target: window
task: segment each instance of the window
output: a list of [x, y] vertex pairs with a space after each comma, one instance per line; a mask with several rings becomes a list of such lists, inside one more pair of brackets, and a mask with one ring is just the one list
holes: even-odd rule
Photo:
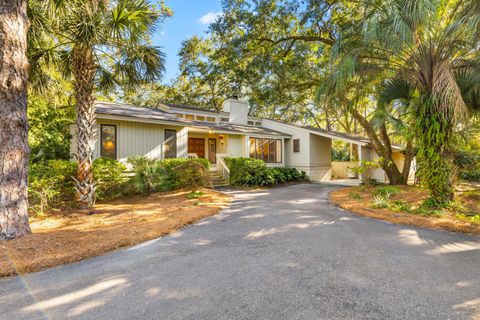
[[252, 125], [253, 126], [254, 125], [254, 121], [248, 121], [248, 125]]
[[255, 122], [255, 126], [261, 126], [261, 122]]
[[115, 159], [117, 158], [116, 141], [116, 125], [107, 125], [101, 124], [101, 157]]
[[222, 122], [229, 122], [229, 118], [223, 117], [221, 117], [220, 120]]
[[250, 137], [249, 141], [249, 154], [250, 158], [254, 158], [262, 160], [267, 163], [282, 163], [282, 139], [267, 139]]
[[185, 114], [185, 118], [188, 120], [194, 120], [194, 115], [189, 114]]
[[164, 151], [164, 158], [176, 158], [176, 151], [177, 147], [176, 136], [176, 130], [169, 129], [165, 129], [164, 134], [164, 141], [163, 145]]
[[205, 116], [201, 116], [197, 115], [196, 118], [196, 120], [201, 121], [205, 121]]
[[296, 153], [300, 152], [300, 139], [294, 139], [293, 142], [293, 152]]
[[179, 113], [175, 114], [177, 118], [182, 118], [185, 116], [182, 114]]
[[210, 122], [216, 122], [216, 118], [214, 117], [207, 117], [207, 121]]

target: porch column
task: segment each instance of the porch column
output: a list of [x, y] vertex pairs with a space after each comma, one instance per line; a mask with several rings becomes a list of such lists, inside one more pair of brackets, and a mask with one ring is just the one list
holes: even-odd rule
[[[359, 144], [357, 144], [358, 152], [358, 157], [359, 165], [362, 166], [362, 152], [361, 145]], [[363, 182], [363, 174], [360, 173], [359, 176], [360, 181]]]

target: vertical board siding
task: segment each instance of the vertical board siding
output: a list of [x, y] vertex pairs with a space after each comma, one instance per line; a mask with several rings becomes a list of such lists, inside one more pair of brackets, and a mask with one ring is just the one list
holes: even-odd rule
[[346, 161], [348, 162], [342, 162], [336, 161], [331, 163], [332, 167], [332, 178], [335, 179], [346, 179], [348, 178], [348, 174], [349, 168], [353, 167], [358, 166], [358, 162], [352, 162]]

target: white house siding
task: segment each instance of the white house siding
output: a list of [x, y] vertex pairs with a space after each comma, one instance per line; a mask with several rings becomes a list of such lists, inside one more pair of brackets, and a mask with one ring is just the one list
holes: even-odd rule
[[[305, 171], [308, 175], [310, 172], [310, 135], [308, 131], [297, 127], [282, 123], [265, 119], [262, 119], [262, 126], [269, 129], [274, 130], [291, 135], [291, 139], [285, 139], [284, 147], [284, 155], [283, 159], [286, 167], [294, 167], [300, 170]], [[293, 153], [293, 140], [298, 139], [300, 140], [300, 152]]]
[[247, 156], [246, 147], [246, 138], [245, 136], [237, 135], [229, 135], [228, 138], [228, 156], [231, 157], [245, 157]]
[[[100, 158], [100, 128], [101, 124], [105, 124], [116, 125], [117, 143], [117, 160], [124, 162], [130, 157], [140, 155], [144, 155], [152, 159], [163, 159], [163, 152], [164, 130], [169, 129], [177, 130], [177, 156], [178, 154], [179, 139], [178, 135], [182, 128], [177, 126], [172, 126], [125, 121], [101, 119], [98, 119], [95, 128], [94, 159]], [[75, 139], [75, 126], [72, 126], [72, 136], [71, 151], [73, 155], [76, 146]]]
[[310, 178], [314, 181], [326, 181], [331, 180], [331, 153], [332, 139], [324, 137], [313, 134], [310, 134], [310, 165], [309, 174]]

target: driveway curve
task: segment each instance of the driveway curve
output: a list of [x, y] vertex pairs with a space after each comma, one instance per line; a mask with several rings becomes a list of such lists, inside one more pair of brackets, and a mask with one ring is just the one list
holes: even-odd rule
[[208, 218], [171, 235], [130, 248], [99, 257], [33, 274], [0, 280], [0, 319], [291, 319], [480, 319], [480, 237], [394, 225], [353, 215], [333, 207], [328, 202], [328, 193], [337, 187], [329, 185], [306, 184], [261, 191], [231, 191], [235, 198], [231, 207], [219, 215]]

